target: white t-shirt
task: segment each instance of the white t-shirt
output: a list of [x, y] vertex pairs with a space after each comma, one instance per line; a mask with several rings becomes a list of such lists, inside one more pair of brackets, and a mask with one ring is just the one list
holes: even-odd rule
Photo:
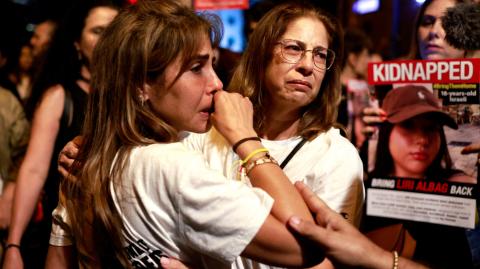
[[[356, 149], [348, 140], [341, 136], [338, 129], [332, 127], [330, 130], [321, 134], [311, 141], [307, 141], [288, 163], [284, 169], [285, 173], [292, 182], [301, 181], [310, 187], [327, 205], [347, 218], [352, 224], [359, 225], [365, 194], [363, 184], [363, 168], [361, 160]], [[189, 147], [202, 152], [207, 160], [210, 168], [221, 171], [230, 179], [237, 179], [249, 183], [248, 179], [243, 173], [239, 173], [237, 165], [238, 157], [225, 140], [216, 130], [212, 130], [205, 134], [191, 134], [182, 141]], [[285, 140], [275, 141], [262, 139], [262, 144], [269, 149], [271, 156], [281, 163], [301, 140], [300, 136]], [[231, 268], [278, 268], [257, 263], [248, 259], [239, 257]]]
[[140, 265], [146, 268], [158, 268], [160, 256], [164, 255], [176, 258], [199, 267], [208, 268], [230, 268], [230, 264], [237, 258], [259, 230], [271, 210], [273, 199], [261, 189], [249, 187], [241, 182], [229, 181], [219, 172], [208, 168], [204, 158], [200, 153], [189, 150], [181, 143], [171, 143], [169, 144], [157, 144], [134, 148], [128, 158], [128, 163], [121, 177], [120, 184], [112, 183], [110, 187], [114, 202], [123, 222], [124, 245], [132, 265]]

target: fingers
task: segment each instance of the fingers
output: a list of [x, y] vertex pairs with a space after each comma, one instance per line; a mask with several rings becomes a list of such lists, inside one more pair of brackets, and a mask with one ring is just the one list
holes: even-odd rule
[[76, 144], [78, 149], [83, 143], [83, 137], [81, 136], [77, 136], [71, 141], [69, 141], [75, 144], [75, 146]]
[[78, 156], [79, 148], [83, 142], [83, 138], [80, 136], [76, 136], [72, 141], [68, 142], [64, 148], [63, 148], [59, 154], [58, 160], [58, 164], [57, 169], [61, 175], [65, 178], [67, 178], [71, 177], [70, 172], [69, 174], [70, 169], [74, 162], [76, 157]]
[[368, 126], [364, 126], [366, 127], [363, 127], [361, 131], [364, 135], [369, 136], [373, 135], [376, 131], [376, 127]]
[[167, 269], [188, 269], [190, 268], [178, 260], [171, 258], [165, 257], [161, 257], [160, 261], [162, 268]]
[[298, 180], [295, 184], [295, 185], [297, 189], [300, 193], [305, 202], [311, 211], [316, 214], [322, 214], [326, 213], [330, 210], [326, 204], [321, 200], [319, 199], [317, 195], [310, 190], [305, 184], [299, 181]]
[[382, 109], [377, 107], [365, 107], [362, 112], [364, 114], [362, 115], [371, 116], [380, 116], [385, 117], [387, 116], [386, 112]]
[[324, 245], [326, 241], [327, 237], [327, 231], [322, 227], [315, 224], [311, 222], [306, 221], [296, 216], [294, 216], [289, 219], [288, 223], [291, 228], [296, 232], [301, 235], [319, 244], [320, 245]]
[[463, 148], [461, 151], [461, 154], [467, 154], [476, 153], [480, 153], [480, 143], [475, 143], [477, 144], [472, 144]]
[[253, 126], [253, 106], [249, 99], [237, 93], [230, 93], [222, 91], [218, 91], [214, 96], [215, 109], [211, 116], [211, 120], [216, 129], [226, 138], [228, 142], [232, 144], [245, 137], [256, 136]]
[[362, 121], [366, 124], [369, 125], [374, 125], [379, 124], [385, 121], [386, 119], [386, 117], [376, 116], [366, 116], [366, 115], [362, 117]]

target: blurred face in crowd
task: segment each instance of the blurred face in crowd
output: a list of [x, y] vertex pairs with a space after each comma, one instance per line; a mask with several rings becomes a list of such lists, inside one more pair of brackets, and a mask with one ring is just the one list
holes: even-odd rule
[[441, 16], [443, 16], [447, 8], [453, 7], [457, 3], [453, 0], [434, 0], [425, 10], [424, 14], [420, 19], [420, 25], [417, 32], [419, 45], [419, 49], [422, 59], [437, 59], [460, 58], [464, 56], [464, 51], [456, 49], [448, 44], [445, 39], [445, 32], [441, 24]]
[[[203, 40], [203, 44], [194, 59], [190, 62], [187, 70], [180, 74], [182, 63], [181, 57], [177, 57], [175, 61], [166, 68], [162, 82], [147, 87], [145, 99], [149, 100], [152, 109], [163, 119], [171, 125], [178, 131], [187, 131], [201, 133], [208, 131], [210, 127], [210, 115], [214, 92], [222, 89], [223, 85], [213, 69], [214, 55], [214, 51], [206, 35]], [[165, 89], [164, 85], [171, 85]]]
[[441, 143], [440, 130], [443, 127], [431, 116], [426, 114], [422, 114], [394, 125], [389, 138], [389, 148], [394, 164], [394, 176], [403, 177], [423, 178], [428, 168], [432, 163], [439, 152]]
[[32, 47], [32, 50], [34, 57], [37, 57], [43, 53], [47, 47], [53, 35], [55, 28], [55, 24], [50, 21], [46, 21], [41, 23], [36, 26], [33, 34], [30, 40], [30, 43]]
[[105, 29], [110, 23], [118, 13], [118, 11], [110, 7], [96, 7], [91, 10], [85, 20], [85, 25], [82, 31], [81, 36], [79, 41], [75, 42], [75, 45], [80, 54], [87, 59], [88, 63], [92, 60], [93, 51], [100, 36]]
[[351, 55], [352, 57], [351, 61], [349, 61], [355, 73], [359, 76], [363, 78], [367, 77], [366, 76], [368, 64], [370, 60], [370, 56], [369, 52], [367, 48], [364, 48], [360, 53], [356, 54], [352, 53]]
[[291, 22], [288, 26], [284, 35], [278, 40], [284, 44], [277, 44], [274, 49], [272, 58], [266, 69], [265, 80], [265, 86], [269, 96], [269, 101], [273, 106], [291, 109], [299, 109], [311, 103], [317, 96], [323, 79], [325, 75], [326, 70], [315, 66], [312, 54], [312, 51], [305, 52], [303, 56], [297, 63], [293, 63], [286, 61], [282, 54], [282, 46], [296, 50], [302, 49], [309, 50], [315, 49], [328, 48], [328, 34], [325, 27], [322, 22], [315, 18], [311, 17], [301, 17]]
[[26, 46], [22, 46], [19, 57], [19, 67], [21, 71], [27, 71], [31, 68], [33, 60], [33, 54], [32, 49], [30, 46], [24, 45]]

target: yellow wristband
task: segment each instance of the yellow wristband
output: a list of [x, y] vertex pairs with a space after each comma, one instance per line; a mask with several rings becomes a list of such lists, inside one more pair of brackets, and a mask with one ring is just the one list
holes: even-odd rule
[[264, 152], [268, 152], [268, 149], [264, 148], [260, 148], [258, 149], [253, 151], [243, 160], [242, 161], [242, 165], [244, 165], [254, 156], [259, 153]]

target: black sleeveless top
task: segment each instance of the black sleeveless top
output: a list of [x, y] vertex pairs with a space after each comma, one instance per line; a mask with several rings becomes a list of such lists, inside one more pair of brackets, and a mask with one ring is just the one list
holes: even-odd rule
[[44, 188], [45, 194], [43, 200], [43, 204], [44, 218], [48, 221], [50, 220], [52, 211], [56, 208], [58, 201], [59, 184], [60, 182], [61, 176], [58, 171], [57, 166], [58, 155], [65, 145], [76, 136], [80, 135], [84, 117], [85, 117], [86, 106], [88, 99], [87, 93], [80, 88], [75, 81], [65, 83], [61, 83], [65, 91], [65, 99], [63, 112], [58, 133], [56, 138], [48, 175]]

